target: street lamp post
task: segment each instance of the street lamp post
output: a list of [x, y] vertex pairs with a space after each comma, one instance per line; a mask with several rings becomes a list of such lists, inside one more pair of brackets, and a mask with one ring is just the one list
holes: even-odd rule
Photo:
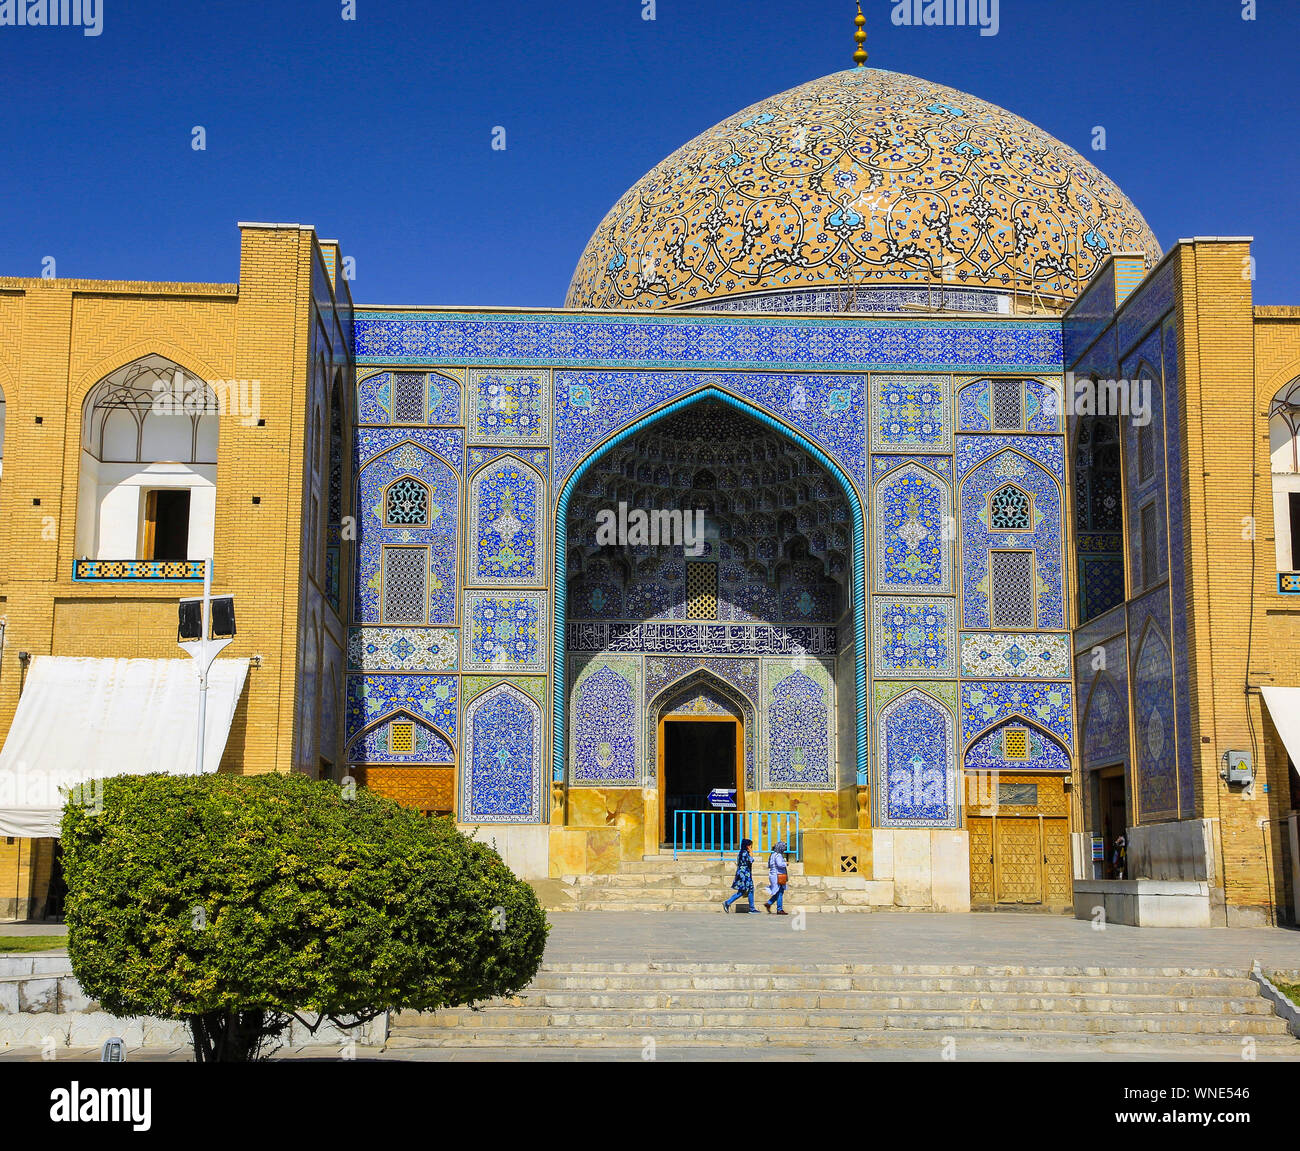
[[203, 594], [201, 599], [182, 599], [178, 608], [178, 645], [198, 663], [199, 697], [195, 775], [202, 775], [204, 764], [206, 707], [209, 671], [218, 653], [231, 643], [235, 635], [233, 596], [221, 596], [214, 601], [211, 595], [212, 558], [204, 560]]

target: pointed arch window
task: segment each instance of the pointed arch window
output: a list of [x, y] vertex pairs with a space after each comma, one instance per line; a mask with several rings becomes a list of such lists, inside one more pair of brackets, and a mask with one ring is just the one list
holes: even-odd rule
[[427, 526], [429, 513], [429, 489], [421, 482], [411, 477], [406, 477], [391, 484], [385, 496], [385, 525], [398, 527]]
[[1013, 484], [1006, 484], [989, 495], [989, 527], [991, 531], [1033, 531], [1032, 497], [1022, 489]]

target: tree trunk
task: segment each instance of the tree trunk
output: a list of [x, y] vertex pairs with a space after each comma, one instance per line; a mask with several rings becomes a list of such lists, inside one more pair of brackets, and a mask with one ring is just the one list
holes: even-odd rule
[[269, 1021], [264, 1010], [262, 1009], [217, 1011], [190, 1016], [189, 1021], [196, 1062], [251, 1062], [259, 1059], [263, 1044], [281, 1033], [288, 1022], [273, 1015]]

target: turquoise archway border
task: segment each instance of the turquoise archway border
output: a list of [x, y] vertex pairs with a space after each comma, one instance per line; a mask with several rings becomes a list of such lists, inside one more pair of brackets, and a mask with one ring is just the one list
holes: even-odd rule
[[566, 680], [567, 510], [574, 487], [602, 455], [639, 431], [681, 409], [710, 398], [729, 405], [799, 444], [835, 477], [849, 501], [853, 517], [853, 600], [854, 610], [857, 752], [857, 784], [864, 785], [868, 778], [868, 727], [866, 650], [867, 607], [866, 598], [865, 515], [862, 500], [850, 479], [834, 460], [807, 437], [750, 402], [709, 385], [644, 416], [593, 448], [565, 481], [558, 500], [555, 520], [554, 581], [553, 706], [554, 720], [553, 781], [564, 781], [566, 752], [567, 684]]

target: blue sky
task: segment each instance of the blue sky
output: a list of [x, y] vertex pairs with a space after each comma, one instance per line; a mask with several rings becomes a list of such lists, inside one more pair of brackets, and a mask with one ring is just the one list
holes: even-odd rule
[[[342, 0], [103, 0], [103, 34], [88, 38], [76, 29], [0, 27], [0, 59], [7, 94], [0, 120], [0, 275], [36, 275], [51, 255], [60, 277], [232, 281], [238, 277], [237, 220], [310, 222], [357, 260], [353, 296], [361, 303], [560, 306], [579, 254], [598, 221], [630, 184], [683, 142], [751, 102], [852, 64], [853, 5], [845, 0], [656, 0], [656, 20], [642, 20], [642, 0], [452, 3], [441, 0], [357, 0], [356, 21], [342, 20]], [[1258, 0], [1256, 21], [1242, 20], [1242, 0], [1089, 0], [1085, 3], [1000, 0], [1000, 34], [982, 38], [974, 28], [895, 28], [889, 0], [866, 0], [871, 65], [924, 76], [1008, 107], [1089, 156], [1136, 201], [1164, 246], [1190, 235], [1253, 235], [1258, 266], [1256, 303], [1300, 303], [1299, 5], [1293, 0]], [[1089, 146], [1094, 125], [1107, 128], [1108, 151], [1095, 155]], [[195, 124], [207, 130], [206, 151], [190, 147]], [[507, 131], [505, 151], [489, 146], [497, 125]]]

